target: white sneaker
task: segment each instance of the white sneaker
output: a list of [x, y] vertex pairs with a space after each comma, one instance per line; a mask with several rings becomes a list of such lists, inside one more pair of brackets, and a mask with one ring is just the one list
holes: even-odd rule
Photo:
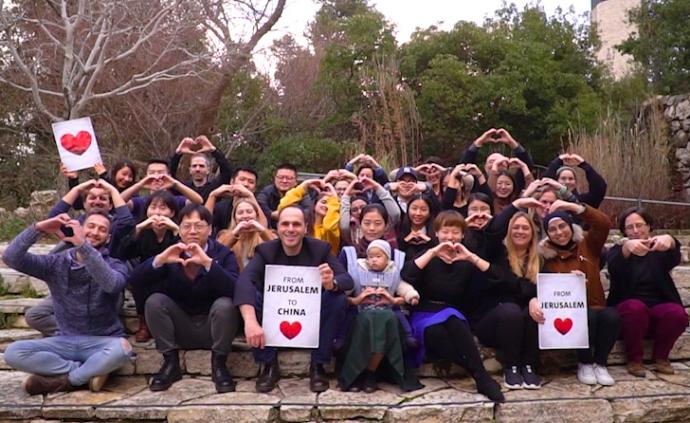
[[615, 380], [611, 376], [605, 366], [594, 364], [593, 369], [597, 384], [598, 383], [604, 386], [611, 386], [615, 384]]
[[596, 385], [597, 381], [597, 378], [595, 374], [594, 367], [592, 364], [585, 364], [579, 363], [578, 366], [577, 377], [580, 382], [584, 384], [591, 385]]

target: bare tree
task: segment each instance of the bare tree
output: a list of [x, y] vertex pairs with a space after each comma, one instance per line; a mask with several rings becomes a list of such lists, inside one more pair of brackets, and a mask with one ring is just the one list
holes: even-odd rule
[[[270, 31], [280, 18], [287, 0], [269, 0], [257, 2], [253, 0], [198, 0], [202, 8], [204, 15], [203, 24], [217, 45], [222, 46], [219, 50], [219, 67], [220, 77], [215, 83], [211, 93], [201, 110], [197, 129], [198, 133], [208, 133], [215, 132], [215, 123], [224, 93], [231, 84], [235, 73], [250, 62], [252, 53], [261, 39]], [[243, 41], [236, 31], [238, 27], [244, 28], [249, 37]]]
[[[199, 75], [201, 70], [196, 66], [204, 61], [206, 50], [188, 47], [178, 41], [184, 33], [194, 29], [198, 23], [187, 19], [180, 13], [184, 0], [25, 0], [7, 4], [0, 0], [0, 53], [3, 57], [0, 63], [0, 81], [30, 94], [38, 110], [52, 121], [77, 117], [94, 101], [124, 95], [150, 86], [154, 83]], [[134, 56], [146, 53], [149, 59], [118, 75], [112, 69]], [[166, 60], [173, 55], [177, 60]]]

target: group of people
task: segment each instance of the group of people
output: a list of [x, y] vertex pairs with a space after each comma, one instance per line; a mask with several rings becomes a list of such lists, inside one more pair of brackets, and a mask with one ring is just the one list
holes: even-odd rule
[[[30, 395], [83, 388], [99, 391], [110, 374], [134, 355], [118, 315], [124, 289], [131, 289], [139, 319], [135, 342], [154, 340], [164, 364], [149, 382], [151, 391], [163, 391], [182, 378], [178, 350], [201, 349], [211, 350], [212, 379], [218, 392], [232, 392], [236, 386], [227, 366], [231, 343], [241, 328], [261, 368], [256, 384], [257, 392], [270, 392], [280, 380], [278, 349], [266, 346], [262, 319], [265, 265], [308, 266], [318, 268], [322, 286], [318, 348], [312, 349], [309, 386], [316, 393], [330, 388], [324, 366], [335, 359], [340, 389], [372, 393], [384, 379], [411, 391], [422, 387], [415, 371], [424, 361], [440, 360], [462, 366], [475, 381], [478, 391], [494, 401], [504, 401], [500, 385], [486, 372], [475, 339], [497, 350], [504, 369], [503, 386], [509, 389], [540, 389], [538, 325], [545, 323], [536, 288], [538, 273], [579, 273], [586, 277], [590, 348], [577, 350], [579, 382], [587, 384], [614, 385], [606, 366], [608, 355], [619, 336], [624, 342], [630, 374], [644, 378], [643, 339], [654, 337], [653, 361], [657, 372], [674, 373], [668, 358], [673, 345], [689, 323], [669, 271], [680, 262], [680, 242], [668, 235], [653, 236], [653, 219], [641, 208], [626, 209], [617, 219], [624, 237], [606, 252], [604, 248], [612, 221], [598, 209], [607, 191], [604, 179], [578, 154], [561, 154], [538, 180], [529, 154], [505, 129], [489, 129], [471, 144], [457, 165], [448, 168], [435, 158], [387, 172], [370, 156], [362, 153], [321, 179], [298, 180], [297, 168], [287, 163], [276, 167], [273, 183], [257, 191], [257, 172], [252, 166], [232, 166], [205, 136], [183, 139], [170, 160], [150, 160], [139, 180], [136, 165], [126, 160], [116, 163], [109, 172], [99, 163], [96, 178], [80, 182], [77, 174], [64, 170], [71, 188], [45, 219], [32, 225], [11, 242], [2, 258], [9, 266], [47, 282], [51, 296], [25, 314], [27, 323], [47, 336], [43, 339], [17, 341], [6, 347], [5, 360], [12, 367], [30, 373], [23, 386]], [[27, 251], [43, 234], [54, 234], [62, 240], [50, 255], [34, 255]], [[489, 154], [481, 170], [476, 159], [485, 145], [505, 145], [512, 155]], [[189, 156], [189, 180], [182, 182], [176, 177], [183, 156]], [[599, 271], [607, 263], [612, 286], [606, 299]], [[577, 179], [583, 170], [589, 192], [579, 192]], [[213, 176], [211, 156], [219, 170]]]

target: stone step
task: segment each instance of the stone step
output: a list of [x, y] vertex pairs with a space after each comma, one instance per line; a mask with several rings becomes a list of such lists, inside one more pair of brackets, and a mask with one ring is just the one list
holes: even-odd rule
[[[23, 298], [18, 298], [0, 299], [0, 314], [11, 314], [15, 316], [10, 323], [10, 327], [23, 328], [27, 328], [26, 323], [22, 317], [26, 309], [40, 302], [42, 298]], [[673, 269], [672, 274], [673, 279], [681, 297], [683, 304], [686, 309], [690, 310], [690, 266], [681, 265]], [[123, 322], [129, 333], [134, 333], [138, 327], [138, 321], [133, 299], [130, 293], [127, 289], [125, 292], [125, 302], [121, 311], [121, 315]], [[5, 274], [5, 272], [13, 272], [17, 275], [16, 282], [11, 291], [21, 293], [27, 283], [42, 294], [44, 291], [45, 284], [41, 281], [24, 275], [9, 269], [0, 269], [0, 274]], [[605, 268], [601, 273], [601, 279], [605, 292], [608, 292], [609, 286], [608, 272]]]
[[22, 294], [26, 292], [30, 289], [40, 296], [45, 296], [49, 294], [49, 290], [47, 284], [43, 281], [12, 269], [5, 267], [0, 267], [0, 277], [5, 291], [10, 294]]
[[[162, 355], [156, 351], [153, 340], [143, 344], [137, 343], [132, 336], [130, 340], [137, 357], [116, 372], [121, 375], [151, 375], [158, 371], [162, 363]], [[238, 377], [252, 378], [258, 375], [259, 367], [254, 361], [251, 350], [242, 337], [237, 337], [233, 343], [233, 347], [228, 359], [228, 365], [234, 375]], [[310, 352], [306, 350], [293, 349], [282, 351], [278, 354], [281, 369], [283, 374], [301, 377], [309, 376]], [[210, 351], [202, 350], [189, 350], [180, 353], [180, 363], [185, 373], [191, 375], [209, 376], [211, 372], [210, 363]], [[541, 357], [544, 369], [555, 372], [576, 366], [575, 354], [571, 351], [543, 351]], [[0, 351], [4, 352], [7, 345], [15, 340], [41, 338], [40, 333], [30, 329], [0, 329]], [[425, 363], [419, 370], [419, 374], [424, 377], [440, 377], [465, 375], [464, 371], [459, 366], [453, 365], [448, 368], [441, 368], [431, 363]], [[670, 354], [671, 361], [690, 361], [690, 331], [686, 331], [676, 342]], [[494, 348], [479, 346], [485, 368], [492, 373], [500, 372], [502, 368]], [[618, 340], [609, 356], [608, 363], [612, 365], [624, 364], [626, 361], [622, 342]], [[651, 342], [647, 341], [645, 347], [645, 359], [651, 359]], [[334, 368], [331, 364], [329, 371]]]
[[674, 363], [677, 373], [671, 376], [660, 375], [649, 371], [644, 379], [635, 378], [627, 374], [622, 366], [611, 367], [610, 372], [618, 383], [611, 387], [589, 386], [578, 383], [572, 371], [542, 376], [543, 385], [540, 390], [505, 391], [506, 402], [496, 405], [477, 393], [473, 381], [468, 378], [421, 378], [424, 388], [413, 392], [404, 392], [395, 386], [381, 382], [379, 390], [371, 394], [343, 392], [337, 389], [335, 380], [331, 380], [331, 389], [319, 394], [309, 392], [307, 378], [282, 378], [275, 390], [267, 394], [254, 393], [254, 380], [239, 379], [236, 393], [216, 394], [210, 378], [201, 376], [186, 377], [164, 392], [152, 392], [147, 389], [147, 379], [141, 376], [112, 376], [101, 392], [78, 391], [30, 397], [20, 389], [26, 374], [0, 370], [0, 419], [24, 420], [79, 421], [105, 420], [122, 422], [153, 421], [175, 423], [200, 422], [293, 422], [330, 421], [441, 422], [513, 422], [536, 421], [627, 422], [690, 421], [690, 368], [687, 363]]

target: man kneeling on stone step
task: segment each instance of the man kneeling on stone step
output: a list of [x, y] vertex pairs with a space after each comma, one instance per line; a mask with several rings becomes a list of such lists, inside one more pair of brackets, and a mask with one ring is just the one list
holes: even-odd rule
[[289, 206], [280, 211], [278, 218], [278, 240], [267, 241], [257, 246], [253, 258], [244, 269], [239, 279], [240, 283], [251, 283], [255, 289], [238, 291], [236, 299], [245, 322], [245, 334], [248, 342], [254, 349], [255, 360], [263, 365], [263, 369], [256, 383], [256, 391], [261, 392], [269, 392], [274, 389], [280, 377], [280, 372], [277, 357], [277, 348], [264, 346], [265, 338], [258, 320], [262, 314], [265, 265], [318, 266], [322, 282], [320, 331], [318, 348], [312, 351], [310, 370], [310, 389], [315, 392], [328, 390], [329, 384], [323, 365], [332, 362], [332, 347], [338, 324], [344, 319], [347, 301], [344, 292], [353, 289], [353, 280], [339, 261], [330, 254], [330, 244], [307, 236], [307, 227], [304, 212], [298, 206]]
[[[86, 385], [93, 391], [99, 391], [105, 382], [108, 374], [126, 363], [132, 355], [132, 348], [124, 337], [125, 333], [118, 315], [118, 299], [126, 284], [127, 266], [122, 262], [109, 256], [106, 247], [110, 239], [111, 219], [105, 211], [91, 211], [86, 216], [83, 225], [64, 214], [38, 222], [26, 229], [9, 244], [2, 258], [9, 267], [47, 282], [52, 297], [57, 327], [57, 335], [45, 339], [17, 341], [9, 345], [5, 352], [5, 361], [12, 367], [32, 374], [23, 383], [24, 390], [32, 395], [73, 390]], [[55, 234], [62, 240], [75, 246], [63, 252], [44, 255], [35, 255], [27, 252], [30, 246], [36, 242], [42, 234]]]
[[238, 276], [238, 264], [232, 251], [209, 237], [212, 229], [212, 217], [209, 211], [201, 205], [190, 204], [184, 207], [179, 214], [179, 229], [181, 242], [171, 246], [161, 253], [145, 261], [135, 268], [130, 279], [132, 285], [156, 284], [161, 287], [159, 292], [152, 294], [145, 303], [145, 315], [149, 329], [155, 340], [157, 350], [164, 356], [164, 362], [159, 372], [152, 377], [150, 387], [151, 391], [163, 391], [182, 378], [178, 349], [211, 349], [212, 378], [219, 393], [235, 391], [235, 384], [227, 367], [227, 358], [239, 324], [239, 314], [233, 302]]

